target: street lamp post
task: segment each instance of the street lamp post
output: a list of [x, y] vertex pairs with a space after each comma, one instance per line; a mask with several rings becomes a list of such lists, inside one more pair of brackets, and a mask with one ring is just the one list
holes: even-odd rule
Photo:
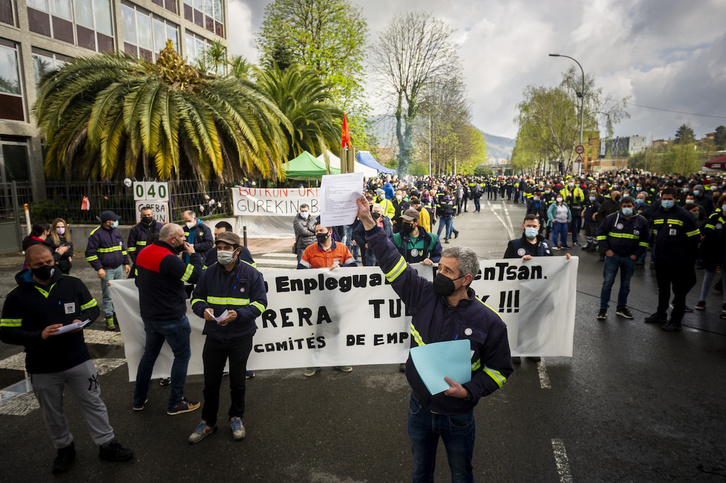
[[584, 71], [580, 63], [574, 58], [566, 55], [556, 54], [549, 54], [549, 56], [554, 57], [562, 57], [570, 59], [574, 61], [579, 67], [581, 71], [582, 75], [582, 83], [581, 92], [577, 93], [581, 100], [581, 112], [580, 133], [579, 144], [582, 145], [583, 143], [583, 133], [584, 111], [584, 104], [585, 84], [585, 80]]

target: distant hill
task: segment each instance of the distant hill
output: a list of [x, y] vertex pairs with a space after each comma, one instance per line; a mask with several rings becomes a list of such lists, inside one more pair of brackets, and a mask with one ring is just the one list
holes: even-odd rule
[[[486, 133], [480, 130], [486, 139], [487, 153], [490, 163], [495, 164], [503, 160], [510, 160], [515, 143], [514, 139], [504, 137]], [[381, 146], [395, 146], [395, 119], [391, 116], [377, 116], [369, 119], [372, 123], [374, 133], [378, 141]]]
[[502, 160], [510, 160], [515, 143], [514, 139], [498, 136], [486, 133], [480, 130], [486, 139], [487, 155], [492, 164], [496, 164]]

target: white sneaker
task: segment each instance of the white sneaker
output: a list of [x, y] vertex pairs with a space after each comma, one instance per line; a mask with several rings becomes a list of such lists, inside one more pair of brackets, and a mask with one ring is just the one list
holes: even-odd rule
[[230, 424], [232, 431], [234, 440], [237, 441], [244, 439], [246, 435], [246, 431], [241, 419], [238, 417], [234, 417], [230, 420]]
[[195, 429], [188, 439], [190, 444], [196, 444], [202, 440], [208, 435], [213, 433], [217, 430], [217, 426], [211, 427], [206, 424], [206, 421], [202, 420]]

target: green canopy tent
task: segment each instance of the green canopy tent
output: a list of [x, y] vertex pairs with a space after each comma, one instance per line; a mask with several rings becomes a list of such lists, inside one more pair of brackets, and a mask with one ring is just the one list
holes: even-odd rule
[[287, 179], [306, 180], [320, 180], [323, 174], [340, 174], [340, 169], [332, 167], [327, 172], [325, 162], [319, 160], [309, 153], [305, 151], [294, 159], [289, 161], [287, 165], [283, 165], [283, 169], [287, 172]]

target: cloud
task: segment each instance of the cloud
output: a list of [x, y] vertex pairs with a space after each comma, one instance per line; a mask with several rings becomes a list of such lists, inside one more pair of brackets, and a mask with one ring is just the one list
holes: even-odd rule
[[[430, 11], [454, 28], [469, 97], [472, 101], [473, 124], [487, 132], [510, 137], [516, 136], [516, 105], [521, 101], [523, 89], [528, 85], [558, 85], [563, 72], [575, 63], [567, 59], [547, 57], [549, 53], [559, 53], [578, 58], [587, 75], [592, 75], [605, 94], [620, 98], [631, 96], [630, 117], [616, 126], [616, 135], [651, 135], [656, 138], [672, 137], [679, 125], [689, 121], [699, 137], [712, 130], [726, 120], [685, 115], [636, 107], [636, 104], [686, 112], [726, 116], [726, 35], [723, 28], [726, 6], [724, 0], [700, 0], [695, 3], [676, 0], [591, 0], [579, 3], [568, 0], [512, 0], [507, 2], [489, 0], [351, 0], [363, 8], [370, 30], [370, 43], [375, 42], [379, 33], [393, 17], [414, 10]], [[230, 0], [230, 16], [231, 52], [241, 52], [253, 61], [257, 58], [254, 38], [270, 0]], [[368, 85], [380, 90], [369, 78]]]
[[234, 55], [241, 55], [251, 62], [256, 63], [258, 59], [258, 51], [255, 45], [255, 32], [258, 28], [258, 25], [253, 26], [253, 13], [248, 4], [238, 0], [230, 0], [229, 5], [229, 22], [228, 29], [229, 31], [230, 53]]

